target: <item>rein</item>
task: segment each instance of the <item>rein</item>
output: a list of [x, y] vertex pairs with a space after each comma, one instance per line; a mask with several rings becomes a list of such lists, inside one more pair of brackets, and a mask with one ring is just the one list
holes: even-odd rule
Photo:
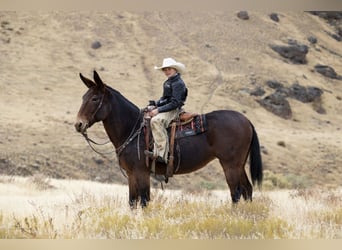
[[92, 150], [97, 153], [103, 157], [109, 159], [106, 156], [106, 154], [110, 154], [114, 152], [114, 151], [104, 153], [100, 152], [94, 148], [92, 144], [90, 143], [92, 143], [96, 145], [102, 145], [100, 146], [108, 144], [111, 141], [109, 140], [103, 143], [98, 143], [88, 137], [87, 133], [82, 133], [83, 136]]
[[[119, 158], [121, 154], [124, 150], [139, 134], [140, 137], [140, 134], [144, 126], [144, 119], [142, 122], [138, 130], [134, 132], [135, 129], [140, 119], [141, 115], [144, 111], [144, 109], [142, 110], [140, 110], [138, 117], [135, 123], [130, 134], [123, 144], [116, 149], [116, 153], [118, 157]], [[137, 144], [138, 158], [140, 161], [139, 139], [138, 141], [137, 139]]]
[[[143, 110], [140, 110], [138, 117], [128, 137], [122, 145], [118, 147], [115, 151], [118, 159], [126, 147], [138, 136], [140, 136], [142, 130], [144, 126], [144, 120], [141, 124], [138, 130], [135, 131], [135, 130], [140, 119], [141, 115], [143, 112]], [[92, 144], [97, 145], [101, 145], [99, 146], [105, 145], [111, 142], [110, 140], [107, 141], [103, 143], [99, 143], [95, 141], [88, 137], [88, 135], [86, 132], [81, 134], [83, 135], [83, 136], [92, 150], [97, 153], [103, 157], [108, 159], [105, 154], [110, 154], [114, 152], [114, 151], [103, 153], [96, 150]], [[140, 160], [139, 140], [137, 142], [138, 159]], [[94, 116], [102, 105], [103, 97], [102, 99], [99, 106], [94, 114]]]

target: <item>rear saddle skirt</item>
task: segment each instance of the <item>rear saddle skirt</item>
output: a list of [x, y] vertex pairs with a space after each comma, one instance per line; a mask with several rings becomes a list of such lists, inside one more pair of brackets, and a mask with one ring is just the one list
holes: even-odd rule
[[203, 113], [202, 115], [195, 113], [188, 112], [182, 111], [176, 119], [172, 121], [167, 129], [169, 137], [170, 139], [172, 136], [172, 124], [176, 123], [175, 124], [175, 139], [178, 139], [183, 137], [192, 136], [203, 133], [207, 130], [207, 126], [206, 117]]

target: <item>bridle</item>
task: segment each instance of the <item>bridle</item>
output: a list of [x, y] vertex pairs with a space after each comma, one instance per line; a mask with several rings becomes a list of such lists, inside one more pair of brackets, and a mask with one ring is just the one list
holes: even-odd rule
[[[118, 161], [120, 156], [126, 147], [138, 136], [140, 136], [142, 130], [145, 124], [143, 119], [140, 125], [139, 129], [136, 130], [136, 128], [143, 112], [145, 112], [145, 109], [139, 110], [139, 114], [133, 127], [129, 135], [122, 145], [119, 146], [115, 151], [117, 155]], [[103, 153], [96, 150], [92, 144], [97, 145], [101, 145], [99, 146], [105, 145], [111, 142], [110, 140], [107, 141], [103, 143], [99, 143], [89, 138], [87, 133], [86, 131], [82, 133], [82, 134], [85, 139], [92, 150], [100, 155], [105, 158], [107, 158], [105, 154], [110, 154], [114, 152], [114, 151]], [[93, 120], [97, 113], [101, 108], [103, 104], [105, 93], [102, 96], [102, 97], [98, 106], [92, 115], [91, 118]], [[138, 159], [140, 160], [139, 139], [137, 141], [137, 147]]]
[[[102, 153], [96, 150], [91, 143], [95, 144], [96, 145], [105, 145], [109, 143], [111, 141], [109, 140], [103, 143], [98, 143], [88, 137], [88, 135], [86, 131], [85, 131], [81, 133], [85, 139], [92, 150], [97, 153], [106, 158], [108, 158], [103, 154], [109, 154], [113, 152], [103, 153]], [[104, 92], [101, 98], [100, 102], [98, 106], [94, 112], [91, 117], [91, 120], [95, 120], [94, 119], [97, 113], [101, 108], [102, 107], [105, 95], [105, 93]]]
[[103, 104], [104, 99], [105, 95], [105, 91], [102, 96], [99, 104], [97, 108], [94, 112], [91, 118], [92, 118], [92, 121], [99, 110], [100, 110]]

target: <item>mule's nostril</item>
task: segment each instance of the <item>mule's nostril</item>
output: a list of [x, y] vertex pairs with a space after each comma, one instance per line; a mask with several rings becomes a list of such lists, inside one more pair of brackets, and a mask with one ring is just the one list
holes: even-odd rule
[[82, 124], [82, 122], [76, 122], [75, 124], [75, 128], [77, 132], [81, 132]]
[[80, 133], [85, 134], [88, 127], [89, 127], [89, 123], [87, 122], [79, 121], [77, 122], [76, 122], [74, 126], [75, 126], [76, 131]]

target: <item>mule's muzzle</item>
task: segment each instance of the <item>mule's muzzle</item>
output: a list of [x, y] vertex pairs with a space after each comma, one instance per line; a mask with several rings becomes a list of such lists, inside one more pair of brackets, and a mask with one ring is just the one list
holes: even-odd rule
[[80, 133], [85, 134], [88, 127], [88, 123], [81, 121], [77, 121], [74, 126], [75, 126], [76, 131]]

